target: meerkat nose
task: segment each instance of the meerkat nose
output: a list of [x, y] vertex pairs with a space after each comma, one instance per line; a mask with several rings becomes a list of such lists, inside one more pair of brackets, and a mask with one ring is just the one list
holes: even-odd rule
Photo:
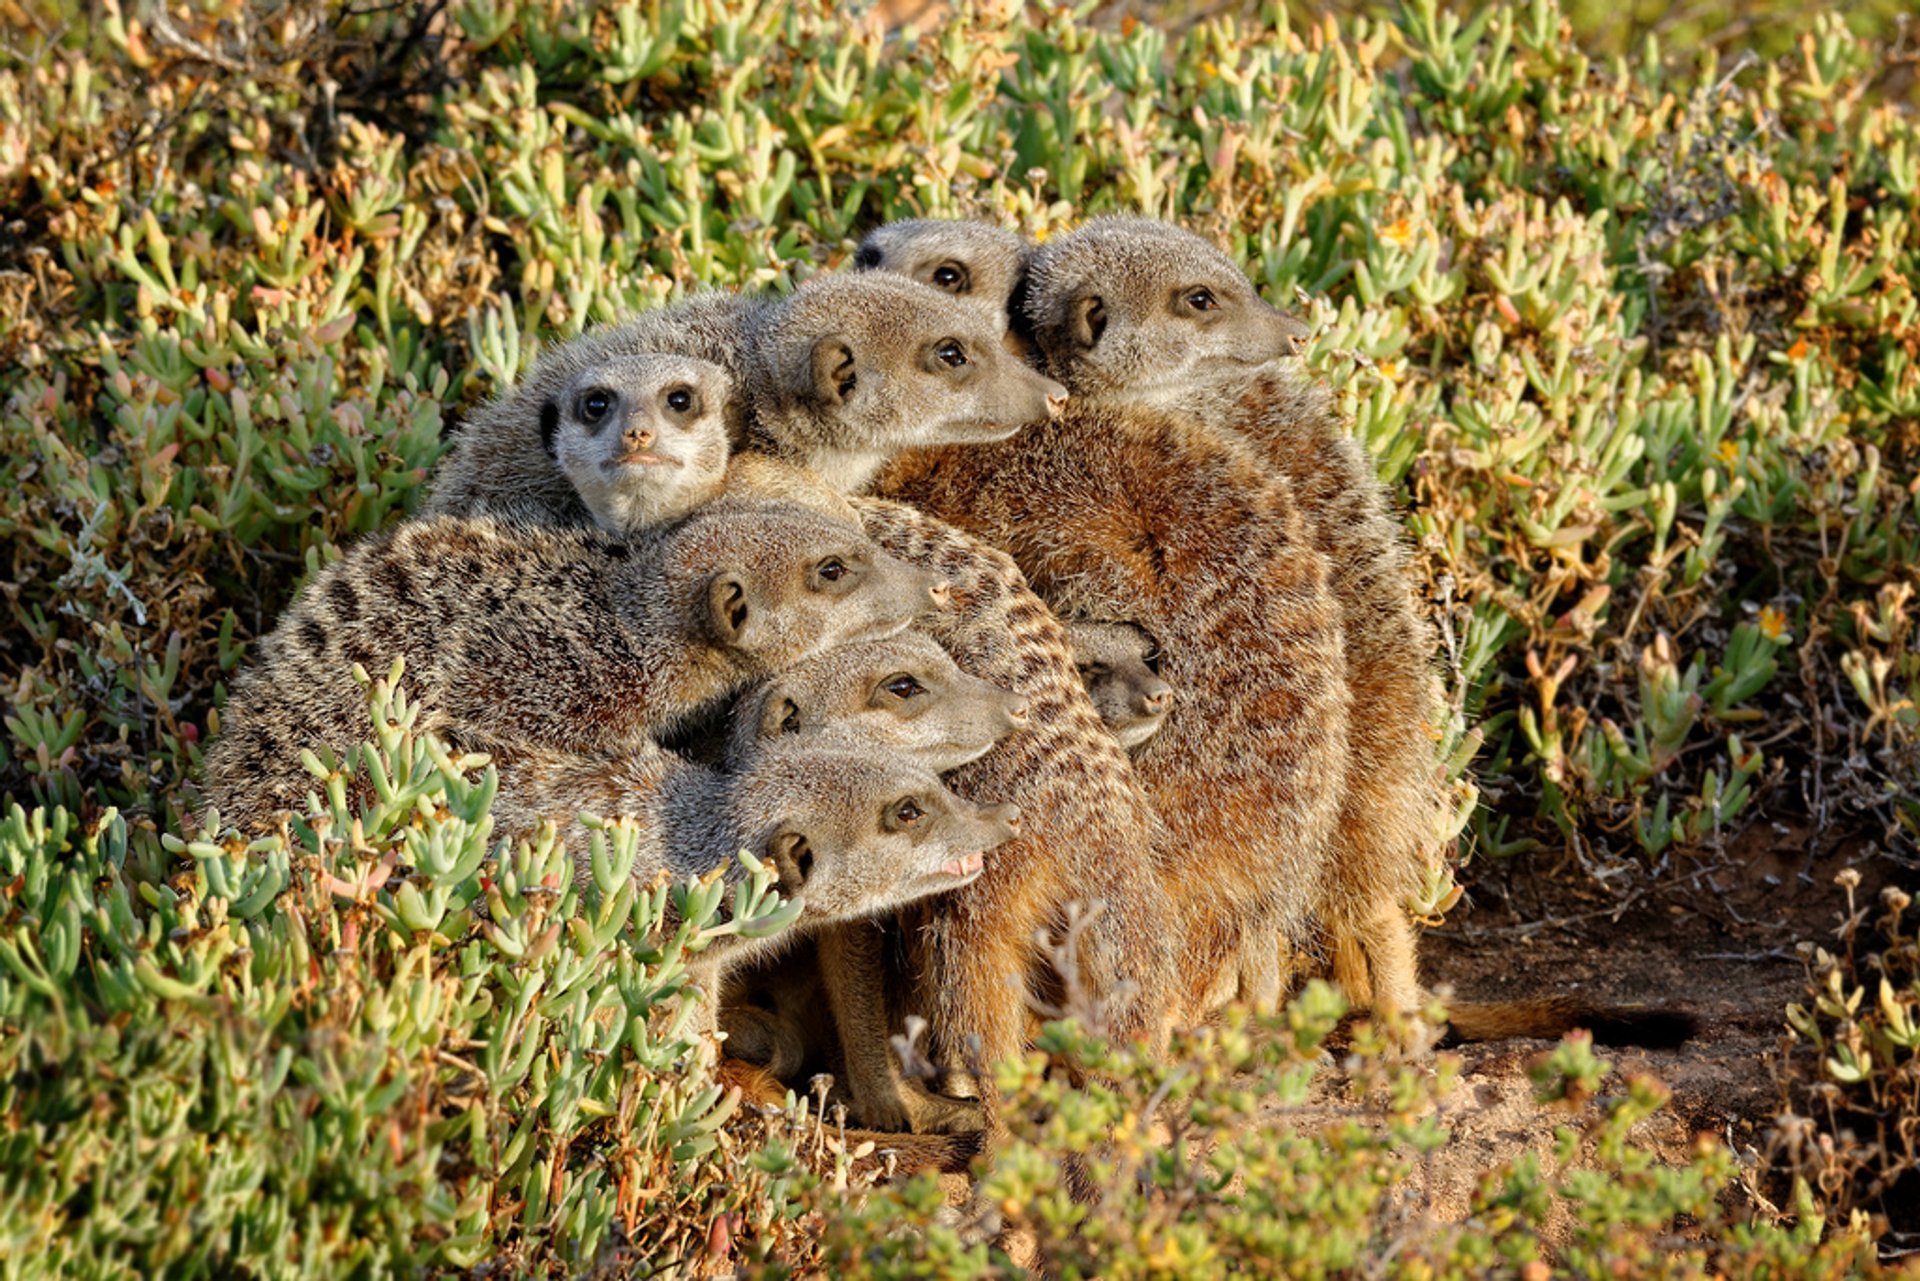
[[1028, 719], [1030, 704], [1022, 700], [1020, 703], [1007, 709], [1007, 715], [1009, 719], [1016, 722], [1023, 723]]
[[1142, 702], [1144, 710], [1151, 714], [1158, 714], [1170, 708], [1173, 702], [1174, 691], [1170, 688], [1143, 695]]
[[637, 428], [629, 428], [625, 434], [625, 442], [631, 451], [639, 451], [647, 449], [653, 443], [654, 437], [653, 433], [649, 430]]
[[1058, 416], [1065, 408], [1069, 399], [1069, 394], [1066, 388], [1056, 383], [1049, 382], [1049, 389], [1046, 395], [1046, 401], [1050, 416]]
[[930, 597], [935, 604], [943, 607], [949, 603], [951, 596], [951, 583], [943, 578], [932, 583], [928, 589]]

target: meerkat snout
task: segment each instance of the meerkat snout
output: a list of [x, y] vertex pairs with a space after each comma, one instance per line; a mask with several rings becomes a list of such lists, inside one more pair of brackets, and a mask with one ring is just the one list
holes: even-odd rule
[[650, 353], [612, 357], [581, 369], [542, 406], [541, 425], [548, 453], [572, 485], [597, 526], [622, 537], [676, 519], [715, 496], [723, 486], [729, 444], [722, 409], [731, 385], [723, 369], [708, 362], [684, 356]]

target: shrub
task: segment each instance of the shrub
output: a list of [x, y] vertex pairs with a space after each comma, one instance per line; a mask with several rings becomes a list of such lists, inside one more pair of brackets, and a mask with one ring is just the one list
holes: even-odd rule
[[[415, 714], [381, 682], [370, 699], [376, 740], [363, 750], [380, 795], [360, 814], [345, 808], [345, 772], [314, 766], [328, 799], [286, 831], [251, 842], [209, 828], [191, 840], [139, 832], [111, 808], [84, 822], [63, 810], [13, 808], [0, 828], [0, 878], [6, 885], [0, 944], [0, 1142], [0, 1237], [14, 1266], [93, 1275], [346, 1275], [497, 1265], [562, 1274], [635, 1257], [668, 1258], [704, 1252], [711, 1225], [734, 1215], [765, 1230], [782, 1210], [788, 1155], [769, 1147], [754, 1165], [732, 1159], [720, 1130], [739, 1101], [712, 1080], [712, 1043], [693, 1034], [684, 958], [722, 932], [753, 931], [788, 917], [761, 868], [738, 889], [732, 923], [715, 925], [723, 886], [642, 886], [631, 877], [638, 832], [623, 824], [594, 833], [590, 883], [576, 889], [573, 859], [549, 831], [509, 849], [490, 842], [494, 774], [411, 732]], [[663, 930], [670, 892], [680, 897], [680, 925]], [[141, 863], [174, 869], [162, 880], [139, 877]]]

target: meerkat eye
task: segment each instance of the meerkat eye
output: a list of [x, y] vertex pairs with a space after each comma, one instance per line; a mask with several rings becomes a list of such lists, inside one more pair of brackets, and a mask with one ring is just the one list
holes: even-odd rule
[[895, 697], [905, 700], [927, 693], [926, 688], [911, 675], [903, 673], [890, 678], [884, 685], [884, 689]]
[[1193, 310], [1201, 312], [1220, 310], [1220, 305], [1211, 290], [1200, 288], [1191, 291], [1187, 296], [1186, 301]]
[[844, 561], [837, 557], [829, 557], [816, 566], [816, 573], [822, 579], [828, 582], [837, 582], [846, 575], [849, 571]]
[[907, 797], [897, 803], [892, 812], [892, 819], [895, 826], [899, 828], [912, 827], [924, 818], [925, 812], [913, 797]]
[[589, 426], [595, 426], [605, 420], [612, 411], [615, 399], [612, 392], [603, 388], [595, 388], [587, 391], [581, 395], [577, 407], [578, 416], [583, 423]]
[[967, 365], [969, 361], [963, 348], [959, 342], [950, 339], [945, 341], [934, 350], [935, 357], [950, 368], [957, 368]]
[[969, 278], [965, 269], [956, 263], [946, 262], [938, 266], [932, 273], [931, 283], [941, 289], [957, 293], [966, 292]]
[[679, 386], [668, 391], [665, 397], [665, 401], [669, 408], [676, 413], [685, 414], [694, 409], [695, 401], [692, 389], [685, 386]]

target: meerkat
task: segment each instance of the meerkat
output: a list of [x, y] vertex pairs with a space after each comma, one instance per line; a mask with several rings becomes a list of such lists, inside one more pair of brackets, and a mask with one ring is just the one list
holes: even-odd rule
[[1176, 690], [1158, 674], [1158, 647], [1150, 635], [1132, 623], [1103, 623], [1068, 620], [1065, 625], [1081, 679], [1104, 725], [1125, 749], [1134, 754], [1158, 734], [1174, 704]]
[[1345, 779], [1349, 707], [1344, 641], [1325, 556], [1311, 545], [1290, 487], [1244, 448], [1184, 416], [1155, 411], [1084, 408], [1074, 403], [1064, 415], [994, 446], [910, 454], [887, 473], [884, 490], [1007, 550], [1035, 591], [1063, 617], [1134, 619], [1161, 642], [1161, 675], [1182, 694], [1163, 722], [1155, 747], [1132, 765], [1166, 832], [1154, 861], [1167, 898], [1174, 906], [1179, 963], [1155, 980], [1181, 1018], [1199, 1018], [1224, 973], [1237, 973], [1249, 948], [1265, 951], [1271, 938], [1307, 941]]
[[[1043, 367], [1068, 386], [1077, 404], [1132, 409], [1176, 405], [1252, 451], [1295, 492], [1312, 545], [1326, 555], [1341, 616], [1353, 709], [1347, 782], [1320, 897], [1315, 905], [1335, 979], [1357, 1006], [1407, 1014], [1422, 1004], [1415, 933], [1406, 904], [1438, 843], [1443, 794], [1434, 753], [1434, 633], [1419, 605], [1411, 556], [1394, 504], [1362, 446], [1344, 429], [1325, 389], [1302, 376], [1294, 359], [1309, 333], [1297, 319], [1263, 302], [1234, 262], [1209, 242], [1177, 227], [1138, 218], [1102, 218], [1050, 241], [1033, 255], [1021, 303]], [[1693, 1018], [1670, 1011], [1611, 1009], [1552, 999], [1450, 1007], [1451, 1034], [1464, 1038], [1550, 1034], [1585, 1025], [1603, 1036], [1666, 1046], [1686, 1037]], [[1235, 994], [1260, 1006], [1278, 1003], [1288, 962], [1272, 965], [1250, 952]], [[1274, 939], [1259, 948], [1291, 956], [1291, 941]]]
[[[1433, 843], [1441, 800], [1432, 748], [1431, 685], [1435, 640], [1417, 602], [1409, 551], [1390, 499], [1361, 446], [1341, 429], [1326, 397], [1290, 367], [1307, 331], [1297, 320], [1263, 301], [1228, 255], [1189, 231], [1144, 218], [1102, 218], [1054, 239], [1034, 254], [1023, 306], [1043, 364], [1084, 404], [1120, 407], [1182, 405], [1224, 433], [1249, 444], [1296, 491], [1311, 542], [1328, 557], [1343, 623], [1353, 704], [1348, 780], [1322, 900], [1315, 909], [1328, 936], [1336, 978], [1358, 1004], [1406, 1012], [1419, 1004], [1412, 925], [1404, 905]], [[1270, 1004], [1280, 993], [1248, 983], [1240, 993]]]
[[882, 553], [859, 530], [806, 507], [724, 500], [633, 544], [610, 542], [597, 533], [446, 519], [410, 523], [358, 544], [316, 576], [262, 644], [259, 663], [237, 683], [206, 765], [209, 791], [226, 818], [252, 821], [298, 803], [310, 786], [295, 753], [305, 746], [345, 749], [364, 738], [364, 700], [348, 676], [352, 664], [380, 673], [404, 655], [410, 691], [424, 712], [421, 726], [457, 743], [538, 742], [565, 752], [621, 751], [652, 742], [653, 735], [755, 680], [839, 643], [894, 636], [943, 602], [947, 588], [935, 575]]
[[818, 277], [779, 302], [704, 296], [575, 339], [546, 352], [521, 382], [477, 409], [432, 478], [424, 515], [504, 514], [533, 524], [582, 524], [579, 496], [556, 459], [545, 423], [553, 421], [569, 389], [614, 358], [650, 352], [679, 353], [722, 366], [731, 389], [722, 410], [732, 439], [819, 473], [837, 493], [856, 492], [893, 452], [911, 445], [996, 440], [1059, 409], [1065, 391], [1003, 349], [1004, 317], [999, 310], [887, 273]]
[[[771, 741], [832, 742], [861, 750], [905, 757], [938, 772], [952, 771], [980, 758], [1028, 720], [1026, 699], [962, 672], [951, 656], [930, 638], [910, 632], [884, 642], [838, 648], [778, 675], [735, 701], [728, 760], [749, 759]], [[823, 931], [817, 939], [818, 972], [837, 1033], [842, 1078], [858, 1118], [881, 1129], [901, 1127], [913, 1113], [925, 1124], [935, 1112], [943, 1116], [941, 1128], [978, 1128], [976, 1106], [947, 1104], [899, 1078], [887, 1033], [902, 1011], [884, 976], [886, 938], [877, 920]], [[793, 976], [784, 973], [761, 982], [765, 1009], [746, 1002], [737, 1015], [744, 1040], [738, 1050], [789, 1072], [800, 1058], [808, 1022], [792, 991]]]

